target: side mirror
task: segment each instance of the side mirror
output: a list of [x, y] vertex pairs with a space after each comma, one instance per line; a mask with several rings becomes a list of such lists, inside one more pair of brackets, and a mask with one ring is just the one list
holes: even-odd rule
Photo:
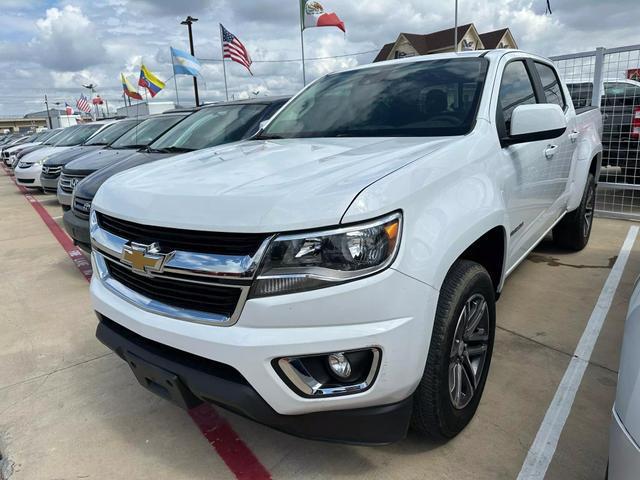
[[567, 125], [564, 113], [560, 106], [553, 104], [529, 104], [516, 107], [512, 114], [509, 136], [500, 140], [503, 147], [515, 144], [551, 139], [559, 137], [566, 131]]
[[265, 129], [269, 122], [269, 120], [264, 120], [259, 123], [259, 130], [261, 131]]

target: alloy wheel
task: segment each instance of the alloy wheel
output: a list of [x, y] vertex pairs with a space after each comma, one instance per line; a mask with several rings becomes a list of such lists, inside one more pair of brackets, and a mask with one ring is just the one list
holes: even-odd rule
[[476, 293], [467, 299], [457, 321], [456, 328], [451, 348], [448, 374], [449, 380], [449, 393], [452, 404], [456, 409], [464, 409], [472, 400], [482, 376], [486, 360], [489, 342], [489, 313], [487, 303], [483, 295]]
[[586, 239], [589, 235], [593, 220], [595, 207], [595, 189], [593, 186], [589, 186], [587, 193], [587, 197], [584, 214], [584, 219], [583, 234]]

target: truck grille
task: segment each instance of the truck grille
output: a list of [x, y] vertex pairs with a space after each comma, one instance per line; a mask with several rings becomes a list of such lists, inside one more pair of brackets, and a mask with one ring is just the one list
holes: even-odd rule
[[70, 175], [63, 173], [60, 177], [59, 186], [62, 191], [69, 194], [73, 193], [73, 188], [74, 190], [76, 184], [86, 177], [82, 175]]
[[226, 255], [244, 255], [253, 256], [269, 234], [225, 233], [198, 231], [143, 225], [105, 215], [97, 211], [98, 224], [105, 230], [122, 238], [139, 243], [150, 243], [157, 242], [163, 251], [178, 250], [199, 253], [206, 253]]
[[62, 170], [63, 166], [50, 166], [44, 165], [42, 168], [42, 175], [46, 177], [47, 178], [57, 178], [60, 174]]
[[169, 278], [147, 277], [134, 273], [128, 268], [116, 262], [108, 261], [108, 271], [112, 277], [126, 287], [146, 297], [166, 304], [185, 309], [213, 313], [231, 317], [240, 299], [241, 288], [227, 287], [210, 283], [197, 283]]

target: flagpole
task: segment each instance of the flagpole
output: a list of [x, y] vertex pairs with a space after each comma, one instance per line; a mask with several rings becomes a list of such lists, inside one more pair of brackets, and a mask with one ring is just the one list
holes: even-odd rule
[[458, 29], [457, 31], [458, 23], [458, 0], [455, 0], [455, 4], [454, 25], [454, 52], [458, 52]]
[[179, 101], [178, 88], [176, 76], [175, 71], [175, 66], [174, 62], [173, 51], [170, 46], [170, 51], [172, 62], [173, 76], [175, 88], [176, 98], [176, 106], [180, 105]]
[[306, 86], [306, 76], [305, 65], [304, 42], [304, 7], [306, 3], [306, 0], [300, 0], [300, 29], [301, 47], [302, 69], [303, 83], [303, 87]]
[[226, 101], [229, 101], [228, 88], [226, 73], [226, 67], [224, 55], [224, 47], [223, 30], [222, 24], [219, 24], [220, 30], [221, 51], [222, 55], [223, 75], [224, 75], [225, 91]]

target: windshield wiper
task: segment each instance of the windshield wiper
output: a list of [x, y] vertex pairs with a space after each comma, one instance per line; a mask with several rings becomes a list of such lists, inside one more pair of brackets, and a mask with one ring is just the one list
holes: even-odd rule
[[113, 147], [113, 146], [110, 148], [117, 149], [140, 149], [148, 147], [146, 146], [148, 145], [140, 144], [137, 144], [133, 145], [126, 145], [117, 147]]
[[168, 147], [159, 149], [154, 149], [153, 152], [162, 153], [183, 153], [193, 151], [195, 150], [191, 148], [173, 146], [172, 147]]
[[284, 139], [285, 137], [280, 135], [272, 134], [264, 134], [266, 135], [261, 134], [255, 137], [258, 140], [265, 140], [280, 139]]

